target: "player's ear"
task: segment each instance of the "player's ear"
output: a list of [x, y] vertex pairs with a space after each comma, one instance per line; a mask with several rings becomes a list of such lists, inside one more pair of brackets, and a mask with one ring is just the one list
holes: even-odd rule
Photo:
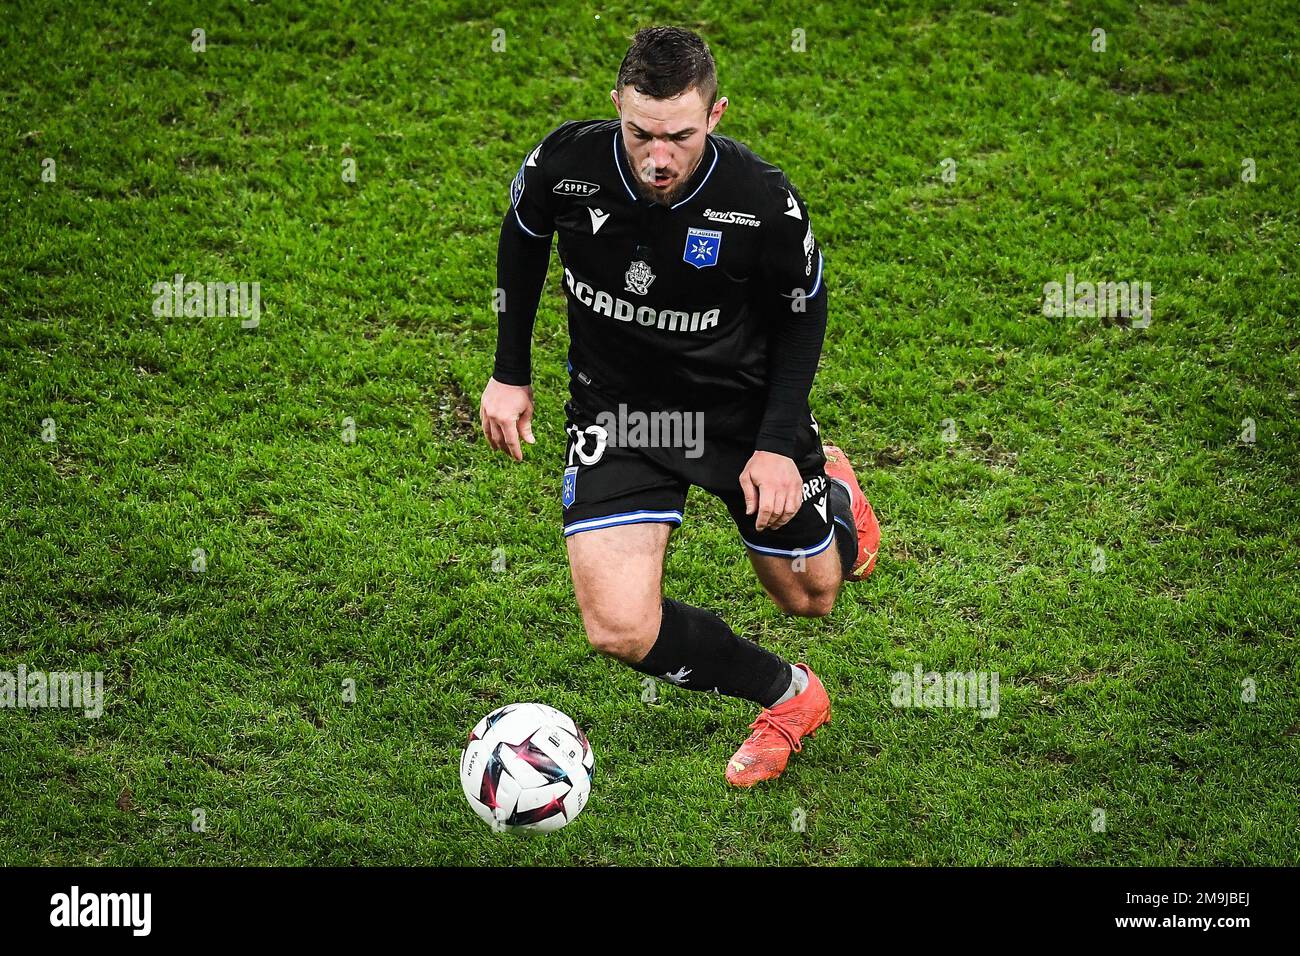
[[617, 90], [611, 90], [610, 93], [611, 98], [616, 110], [616, 113], [621, 116], [621, 107]]
[[726, 97], [720, 97], [715, 103], [709, 115], [708, 124], [708, 131], [712, 132], [721, 119], [727, 108], [729, 102]]

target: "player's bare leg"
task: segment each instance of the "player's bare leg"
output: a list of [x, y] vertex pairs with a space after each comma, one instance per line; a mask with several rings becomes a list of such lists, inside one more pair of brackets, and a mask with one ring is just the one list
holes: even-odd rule
[[752, 565], [767, 594], [780, 609], [787, 614], [808, 617], [820, 617], [830, 614], [843, 579], [840, 556], [836, 548], [831, 547], [811, 557], [787, 557], [761, 554], [751, 550], [749, 556]]
[[818, 678], [803, 664], [794, 667], [766, 649], [735, 634], [717, 614], [661, 597], [662, 565], [670, 530], [667, 524], [632, 524], [582, 532], [566, 538], [575, 590], [588, 638], [593, 647], [644, 673], [688, 689], [712, 691], [753, 701], [764, 709], [751, 727], [755, 731], [728, 763], [727, 781], [742, 788], [781, 774], [791, 754], [801, 748], [801, 738], [830, 720], [830, 703]]
[[630, 664], [641, 661], [654, 645], [660, 628], [662, 571], [671, 525], [659, 523], [640, 523], [593, 530], [569, 536], [566, 541], [575, 593], [589, 642], [596, 650]]

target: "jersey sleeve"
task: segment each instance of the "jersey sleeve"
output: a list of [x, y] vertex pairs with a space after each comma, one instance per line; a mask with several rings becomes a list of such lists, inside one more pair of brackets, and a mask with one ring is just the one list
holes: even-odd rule
[[769, 320], [768, 387], [765, 407], [755, 449], [795, 457], [800, 426], [809, 421], [808, 399], [817, 369], [827, 325], [827, 296], [822, 279], [822, 254], [814, 235], [806, 206], [798, 192], [779, 170], [771, 166], [766, 174], [769, 192], [762, 219], [764, 232], [761, 261], [765, 302], [760, 303]]
[[552, 186], [554, 178], [551, 171], [555, 169], [554, 152], [570, 124], [566, 123], [549, 133], [524, 159], [510, 187], [510, 211], [518, 226], [528, 235], [539, 238], [551, 235], [555, 230]]
[[812, 299], [825, 294], [822, 278], [823, 261], [821, 248], [815, 236], [805, 203], [797, 190], [781, 172], [774, 170], [769, 185], [768, 207], [762, 226], [764, 231], [761, 270], [767, 290], [774, 303], [781, 303], [779, 311], [799, 313]]

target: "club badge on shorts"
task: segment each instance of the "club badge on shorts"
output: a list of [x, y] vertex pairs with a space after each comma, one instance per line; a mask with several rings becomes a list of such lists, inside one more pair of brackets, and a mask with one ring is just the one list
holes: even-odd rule
[[578, 466], [565, 467], [563, 483], [562, 498], [562, 503], [565, 508], [571, 507], [576, 499], [576, 483], [578, 470]]
[[699, 269], [716, 265], [718, 260], [722, 236], [720, 231], [691, 227], [688, 231], [685, 248], [683, 252], [683, 261]]

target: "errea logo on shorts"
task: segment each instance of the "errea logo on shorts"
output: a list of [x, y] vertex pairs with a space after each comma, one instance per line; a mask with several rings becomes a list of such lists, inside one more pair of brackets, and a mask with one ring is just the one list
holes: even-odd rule
[[827, 488], [826, 480], [823, 476], [817, 475], [802, 483], [802, 500], [806, 501], [811, 497], [823, 493]]
[[96, 927], [130, 927], [134, 936], [148, 936], [151, 931], [151, 893], [81, 893], [77, 885], [73, 885], [68, 893], [56, 893], [51, 898], [50, 926], [58, 928]]

